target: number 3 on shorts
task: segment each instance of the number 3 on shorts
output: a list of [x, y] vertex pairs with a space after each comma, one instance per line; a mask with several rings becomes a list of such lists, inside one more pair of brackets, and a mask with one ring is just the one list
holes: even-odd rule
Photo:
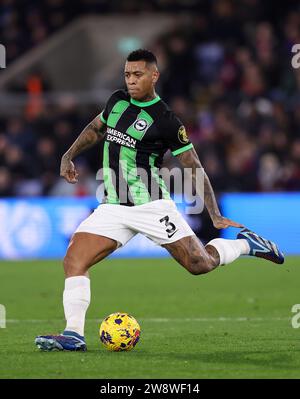
[[161, 223], [165, 222], [165, 226], [167, 227], [166, 231], [168, 235], [168, 238], [170, 238], [174, 235], [177, 230], [175, 224], [169, 221], [169, 217], [167, 214], [166, 216], [161, 219], [160, 218], [160, 223]]

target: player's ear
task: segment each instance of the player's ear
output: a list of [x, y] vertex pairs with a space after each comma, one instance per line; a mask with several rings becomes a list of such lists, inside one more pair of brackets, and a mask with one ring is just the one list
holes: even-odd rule
[[158, 70], [156, 69], [157, 70], [153, 71], [152, 76], [152, 83], [154, 84], [158, 81], [160, 74]]

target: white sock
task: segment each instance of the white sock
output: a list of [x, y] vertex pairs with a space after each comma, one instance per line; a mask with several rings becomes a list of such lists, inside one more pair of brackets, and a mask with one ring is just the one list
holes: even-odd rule
[[79, 335], [84, 336], [84, 332], [85, 316], [87, 310], [90, 303], [90, 299], [91, 295], [90, 290], [90, 279], [84, 276], [76, 276], [72, 277], [66, 278], [65, 283], [65, 288], [63, 294], [63, 302], [66, 321], [67, 322], [65, 330], [73, 331], [79, 334]]
[[219, 255], [220, 259], [220, 265], [224, 265], [232, 262], [236, 259], [242, 255], [248, 255], [250, 251], [249, 245], [246, 239], [241, 239], [231, 240], [219, 238], [215, 238], [206, 244], [213, 246], [217, 251]]

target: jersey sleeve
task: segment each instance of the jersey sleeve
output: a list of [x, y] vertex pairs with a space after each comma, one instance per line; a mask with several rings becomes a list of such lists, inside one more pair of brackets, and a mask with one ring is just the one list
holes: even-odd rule
[[172, 112], [167, 119], [164, 131], [164, 138], [166, 143], [168, 147], [171, 151], [174, 156], [178, 155], [185, 151], [192, 149], [194, 145], [190, 141], [186, 132], [185, 126], [183, 124]]
[[106, 124], [107, 124], [107, 120], [110, 113], [114, 105], [120, 98], [122, 94], [122, 92], [121, 90], [117, 90], [112, 94], [106, 103], [105, 107], [100, 114], [100, 118], [103, 123]]

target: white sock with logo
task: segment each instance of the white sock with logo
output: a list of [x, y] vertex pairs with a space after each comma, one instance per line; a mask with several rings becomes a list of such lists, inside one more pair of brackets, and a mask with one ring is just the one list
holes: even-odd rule
[[90, 303], [91, 294], [90, 289], [90, 279], [84, 276], [75, 276], [73, 277], [66, 278], [65, 283], [65, 288], [63, 294], [63, 302], [64, 310], [66, 321], [66, 326], [65, 330], [77, 332], [80, 336], [84, 336], [84, 332], [85, 316]]
[[217, 251], [219, 255], [220, 259], [220, 265], [224, 265], [232, 262], [242, 255], [248, 255], [250, 251], [249, 245], [246, 239], [241, 239], [231, 240], [219, 238], [216, 238], [207, 243], [206, 246], [212, 245]]

